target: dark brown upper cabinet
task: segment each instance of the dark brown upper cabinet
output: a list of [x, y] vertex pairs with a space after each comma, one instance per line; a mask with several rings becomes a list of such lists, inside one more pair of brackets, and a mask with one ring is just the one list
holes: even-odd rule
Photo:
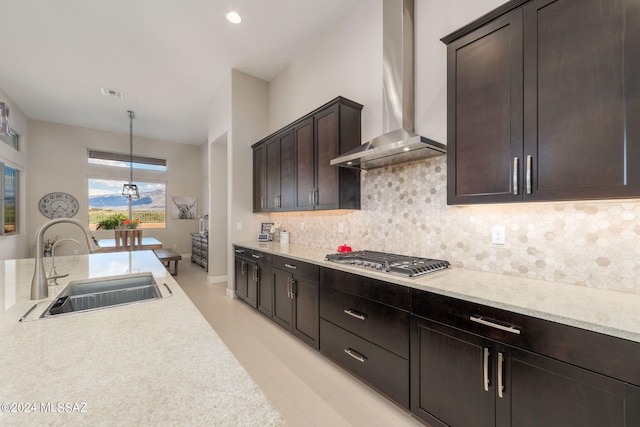
[[640, 169], [633, 166], [640, 161], [640, 123], [634, 119], [640, 112], [640, 4], [632, 0], [518, 0], [509, 2], [442, 40], [448, 45], [448, 204], [461, 204], [620, 198], [640, 196]]
[[[287, 211], [292, 210], [294, 197], [294, 159], [293, 132], [290, 130], [285, 130], [270, 138], [265, 145], [265, 153], [266, 161], [265, 170], [266, 182], [265, 205], [265, 211]], [[259, 172], [254, 165], [254, 173]]]
[[[360, 209], [360, 171], [330, 166], [330, 160], [358, 146], [361, 142], [361, 105], [342, 97], [338, 97], [263, 140], [253, 145], [254, 153], [254, 212], [290, 211], [301, 210]], [[271, 157], [268, 147], [278, 135], [286, 135], [286, 144], [281, 139], [281, 146], [289, 146], [289, 137], [291, 142], [292, 169], [282, 170], [282, 153], [279, 164], [274, 153]], [[277, 199], [273, 199], [277, 187], [275, 183], [277, 175], [282, 180], [285, 175], [290, 177], [292, 201], [285, 200], [279, 205]], [[262, 202], [262, 187], [259, 176], [266, 176], [266, 203]], [[258, 152], [266, 146], [265, 167], [260, 163], [263, 155]], [[275, 172], [280, 167], [280, 173]], [[269, 191], [272, 185], [274, 190]], [[273, 175], [273, 180], [268, 178]]]

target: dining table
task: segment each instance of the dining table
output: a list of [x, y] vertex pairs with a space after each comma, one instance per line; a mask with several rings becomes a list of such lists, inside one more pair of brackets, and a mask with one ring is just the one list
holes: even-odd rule
[[[117, 252], [123, 250], [116, 247], [116, 242], [115, 238], [112, 239], [102, 239], [98, 240], [98, 244], [100, 248], [98, 252], [102, 253], [109, 252]], [[162, 249], [162, 242], [152, 237], [143, 237], [141, 243], [141, 250], [147, 250]]]

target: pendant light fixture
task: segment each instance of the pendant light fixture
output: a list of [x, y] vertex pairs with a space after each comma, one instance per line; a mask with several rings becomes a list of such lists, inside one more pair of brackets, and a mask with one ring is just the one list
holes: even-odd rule
[[7, 135], [10, 135], [11, 127], [10, 129], [9, 112], [9, 108], [7, 104], [3, 102], [0, 102], [0, 133]]
[[134, 117], [135, 119], [135, 114], [132, 110], [128, 110], [130, 121], [130, 179], [128, 184], [124, 184], [123, 188], [122, 195], [130, 199], [134, 198], [138, 199], [140, 198], [139, 191], [137, 185], [133, 184], [133, 122]]

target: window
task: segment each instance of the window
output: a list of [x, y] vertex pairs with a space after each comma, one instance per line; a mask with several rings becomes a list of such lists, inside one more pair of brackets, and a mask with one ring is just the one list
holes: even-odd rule
[[88, 160], [90, 164], [94, 164], [101, 165], [128, 168], [132, 165], [134, 169], [139, 169], [161, 171], [166, 171], [166, 159], [156, 158], [138, 155], [134, 155], [131, 159], [131, 155], [127, 153], [120, 153], [88, 149]]
[[19, 139], [17, 134], [12, 130], [11, 129], [9, 135], [6, 135], [3, 133], [0, 134], [0, 140], [1, 140], [16, 150], [18, 150], [19, 149], [18, 140]]
[[[123, 214], [128, 217], [129, 199], [121, 195], [123, 186], [129, 180], [119, 179], [88, 178], [88, 199], [89, 225], [90, 229], [96, 229], [98, 222], [114, 214]], [[131, 200], [132, 219], [138, 219], [141, 223], [141, 228], [166, 228], [166, 183], [134, 181], [140, 192], [140, 199]]]
[[0, 234], [14, 234], [18, 232], [18, 202], [17, 198], [18, 190], [18, 170], [8, 166], [0, 162], [0, 189], [2, 197], [1, 202], [2, 211], [0, 217], [1, 223]]

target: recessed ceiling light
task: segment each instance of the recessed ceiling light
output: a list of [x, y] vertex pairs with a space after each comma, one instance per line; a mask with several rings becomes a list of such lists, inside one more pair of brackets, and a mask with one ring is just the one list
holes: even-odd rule
[[235, 24], [239, 24], [242, 20], [241, 16], [236, 12], [234, 11], [227, 13], [226, 17], [228, 21]]

